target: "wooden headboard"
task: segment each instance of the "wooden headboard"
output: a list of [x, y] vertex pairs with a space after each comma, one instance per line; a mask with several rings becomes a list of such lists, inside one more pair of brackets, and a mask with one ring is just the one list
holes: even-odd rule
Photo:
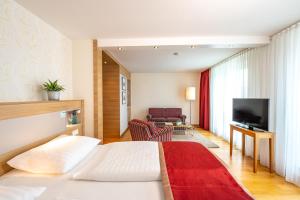
[[24, 102], [0, 103], [0, 120], [4, 120], [17, 118], [38, 115], [43, 114], [63, 111], [67, 111], [80, 110], [79, 118], [80, 124], [74, 126], [66, 127], [66, 130], [60, 133], [53, 133], [53, 135], [47, 137], [36, 141], [32, 141], [32, 143], [26, 145], [12, 150], [3, 154], [0, 154], [0, 176], [12, 169], [11, 167], [6, 164], [6, 162], [17, 155], [47, 142], [60, 135], [65, 134], [71, 134], [73, 130], [78, 129], [80, 135], [84, 135], [84, 100], [66, 100], [64, 101], [46, 101]]

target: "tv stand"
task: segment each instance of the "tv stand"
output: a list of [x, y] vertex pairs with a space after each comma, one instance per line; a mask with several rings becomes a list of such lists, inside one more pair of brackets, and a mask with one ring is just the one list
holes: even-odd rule
[[264, 130], [256, 128], [252, 126], [248, 126], [239, 124], [232, 124], [234, 125], [241, 128], [247, 129], [251, 131], [262, 132], [266, 132]]
[[241, 128], [247, 129], [249, 128], [245, 125], [241, 124], [231, 124]]
[[258, 160], [259, 148], [259, 144], [261, 139], [268, 139], [269, 141], [269, 169], [270, 173], [272, 173], [273, 153], [273, 133], [269, 132], [264, 132], [252, 130], [242, 127], [239, 125], [231, 124], [230, 127], [230, 157], [232, 157], [233, 143], [233, 135], [234, 131], [237, 131], [242, 133], [242, 156], [245, 156], [245, 137], [246, 135], [252, 137], [253, 137], [253, 160], [254, 158], [253, 165], [253, 172], [256, 173], [257, 171]]

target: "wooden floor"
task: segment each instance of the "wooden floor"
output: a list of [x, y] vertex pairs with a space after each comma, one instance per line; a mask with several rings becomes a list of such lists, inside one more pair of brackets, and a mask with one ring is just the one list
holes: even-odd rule
[[[198, 128], [199, 134], [203, 135], [220, 146], [220, 148], [214, 148], [210, 149], [213, 153], [226, 163], [231, 172], [248, 190], [257, 200], [300, 200], [300, 188], [294, 185], [287, 182], [281, 177], [275, 174], [270, 174], [267, 168], [260, 166], [258, 167], [258, 171], [256, 174], [252, 172], [252, 165], [253, 167], [252, 159], [248, 157], [242, 158], [241, 151], [235, 149], [233, 152], [233, 156], [230, 160], [229, 151], [229, 144], [221, 138], [215, 136], [209, 132], [199, 129]], [[129, 131], [127, 131], [121, 139], [112, 138], [108, 138], [103, 141], [106, 143], [121, 141], [130, 141], [131, 139]]]

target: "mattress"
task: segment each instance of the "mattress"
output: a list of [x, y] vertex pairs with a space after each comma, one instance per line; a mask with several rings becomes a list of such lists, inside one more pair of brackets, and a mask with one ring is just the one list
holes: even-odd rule
[[102, 145], [99, 145], [77, 166], [72, 170], [66, 174], [62, 175], [49, 175], [33, 174], [17, 170], [13, 170], [6, 174], [0, 177], [0, 185], [17, 186], [28, 186], [47, 187], [46, 191], [36, 200], [97, 200], [101, 199], [108, 200], [118, 200], [122, 199], [135, 200], [160, 200], [164, 199], [164, 194], [161, 181], [142, 182], [106, 182], [84, 181], [73, 180], [72, 177], [75, 173], [79, 171], [92, 161], [93, 157], [97, 155]]

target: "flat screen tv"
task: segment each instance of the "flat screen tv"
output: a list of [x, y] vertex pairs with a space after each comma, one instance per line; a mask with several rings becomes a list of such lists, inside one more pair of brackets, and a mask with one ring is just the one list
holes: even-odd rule
[[247, 126], [250, 130], [252, 130], [256, 128], [259, 129], [263, 130], [268, 131], [268, 127], [269, 105], [269, 99], [264, 99], [242, 98], [234, 98], [233, 101], [233, 121], [240, 123]]

